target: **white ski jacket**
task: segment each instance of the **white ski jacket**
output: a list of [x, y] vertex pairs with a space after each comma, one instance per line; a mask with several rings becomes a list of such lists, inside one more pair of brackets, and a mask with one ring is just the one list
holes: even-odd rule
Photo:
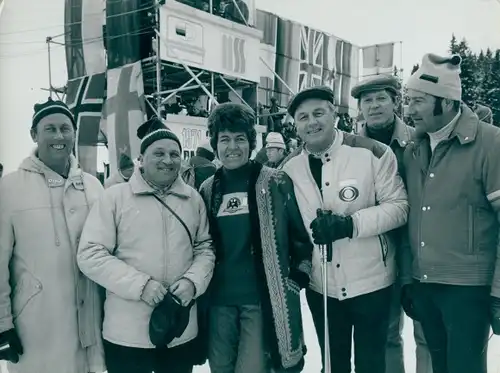
[[[282, 168], [293, 181], [297, 200], [304, 223], [312, 238], [310, 224], [316, 217], [317, 208], [327, 209], [338, 215], [352, 217], [354, 226], [353, 238], [336, 241], [333, 245], [333, 261], [329, 263], [328, 296], [342, 300], [373, 292], [394, 284], [396, 271], [395, 258], [395, 246], [388, 232], [406, 224], [409, 207], [403, 182], [398, 173], [397, 160], [390, 147], [371, 139], [338, 131], [333, 146], [321, 156], [323, 162], [322, 173], [322, 191], [319, 190], [310, 170], [308, 154], [305, 150], [295, 157], [291, 158]], [[313, 253], [313, 265], [310, 289], [322, 293], [321, 260], [318, 246]]]

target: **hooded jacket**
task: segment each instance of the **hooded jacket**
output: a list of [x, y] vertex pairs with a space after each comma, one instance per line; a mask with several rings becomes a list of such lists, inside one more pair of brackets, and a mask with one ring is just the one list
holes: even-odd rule
[[100, 372], [105, 370], [101, 336], [102, 308], [97, 285], [89, 280], [79, 272], [76, 261], [77, 249], [84, 223], [94, 201], [101, 196], [103, 189], [98, 179], [82, 171], [78, 166], [75, 158], [71, 157], [71, 168], [66, 180], [41, 162], [34, 153], [23, 161], [19, 169], [1, 179], [0, 184], [0, 333], [15, 327], [24, 348], [24, 353], [17, 364], [8, 364], [9, 373], [77, 373]]
[[[101, 198], [94, 206], [85, 225], [78, 253], [78, 263], [83, 273], [106, 289], [105, 314], [103, 329], [103, 338], [109, 342], [123, 346], [138, 348], [155, 348], [149, 337], [149, 321], [154, 308], [141, 300], [142, 292], [148, 280], [152, 278], [168, 287], [182, 277], [188, 278], [195, 286], [195, 297], [204, 293], [212, 276], [215, 261], [204, 202], [199, 194], [178, 177], [164, 197], [164, 201], [184, 222], [189, 229], [193, 240], [192, 245], [185, 229], [176, 217], [161, 204], [153, 195], [154, 191], [142, 177], [140, 170], [137, 167], [129, 182], [120, 184], [106, 190]], [[195, 338], [198, 330], [196, 317], [197, 309], [196, 305], [191, 308], [190, 321], [184, 333], [170, 343], [169, 347], [180, 345]]]

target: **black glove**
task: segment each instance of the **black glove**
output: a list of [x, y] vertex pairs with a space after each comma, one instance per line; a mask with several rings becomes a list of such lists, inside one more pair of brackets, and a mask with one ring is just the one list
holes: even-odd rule
[[17, 333], [15, 329], [11, 329], [0, 334], [0, 360], [6, 360], [16, 364], [19, 360], [19, 356], [23, 354], [23, 348], [21, 342]]
[[496, 335], [500, 335], [500, 298], [491, 296], [491, 324], [493, 332]]
[[310, 281], [310, 277], [307, 274], [296, 269], [290, 269], [289, 278], [291, 280], [295, 282], [300, 288], [301, 289], [308, 287]]
[[353, 222], [350, 216], [345, 217], [333, 214], [330, 212], [321, 214], [311, 222], [310, 226], [312, 233], [314, 243], [318, 245], [325, 245], [344, 238], [352, 238], [353, 232]]
[[407, 316], [416, 321], [420, 321], [415, 310], [414, 303], [414, 284], [407, 284], [402, 287], [401, 292], [401, 304], [403, 309]]

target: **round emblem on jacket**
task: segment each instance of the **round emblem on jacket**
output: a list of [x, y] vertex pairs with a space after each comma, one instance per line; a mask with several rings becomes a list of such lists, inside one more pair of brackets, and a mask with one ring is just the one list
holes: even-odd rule
[[356, 187], [352, 186], [347, 186], [343, 188], [342, 188], [339, 193], [339, 197], [342, 201], [347, 202], [351, 202], [355, 200], [359, 195], [359, 191]]

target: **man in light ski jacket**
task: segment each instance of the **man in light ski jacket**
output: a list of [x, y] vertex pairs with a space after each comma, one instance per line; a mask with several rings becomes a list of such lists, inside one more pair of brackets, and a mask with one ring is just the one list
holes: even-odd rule
[[79, 272], [76, 262], [77, 249], [84, 223], [93, 204], [104, 192], [101, 183], [94, 177], [82, 171], [72, 155], [76, 135], [76, 123], [68, 107], [63, 102], [50, 100], [46, 103], [35, 105], [31, 133], [33, 139], [37, 146], [33, 154], [24, 160], [18, 170], [3, 177], [0, 182], [0, 342], [2, 358], [10, 360], [8, 367], [9, 373], [84, 373], [105, 371], [104, 356], [101, 335], [102, 315], [98, 287]]
[[[396, 277], [395, 245], [389, 232], [404, 225], [407, 221], [408, 207], [406, 192], [401, 178], [398, 173], [397, 159], [389, 147], [369, 138], [345, 133], [335, 128], [335, 112], [333, 91], [326, 87], [313, 87], [298, 93], [291, 102], [287, 110], [294, 118], [298, 133], [306, 145], [300, 154], [288, 160], [283, 169], [293, 181], [298, 204], [306, 227], [316, 245], [333, 243], [332, 259], [328, 264], [329, 275], [327, 289], [323, 289], [321, 272], [322, 266], [318, 247], [314, 249], [311, 284], [306, 293], [321, 349], [324, 355], [323, 292], [327, 292], [330, 351], [330, 363], [337, 373], [351, 373], [352, 335], [354, 331], [355, 367], [357, 373], [385, 373], [385, 349], [391, 304], [392, 287]], [[331, 211], [317, 216], [317, 209]]]
[[402, 266], [411, 270], [401, 276], [403, 283], [403, 307], [407, 313], [421, 322], [431, 355], [434, 373], [487, 373], [487, 345], [491, 325], [495, 334], [500, 334], [500, 244], [498, 239], [500, 210], [500, 129], [481, 121], [461, 100], [460, 57], [456, 55], [449, 57], [426, 54], [419, 69], [408, 79], [409, 112], [415, 124], [416, 140], [406, 148], [404, 156], [409, 202], [411, 206], [408, 225], [411, 248], [404, 253], [411, 266]]
[[[365, 120], [364, 124], [359, 133], [360, 136], [369, 137], [391, 147], [397, 158], [399, 171], [404, 179], [404, 169], [403, 158], [404, 150], [409, 143], [414, 132], [413, 128], [405, 124], [395, 113], [398, 103], [398, 96], [401, 86], [395, 77], [384, 75], [380, 75], [361, 82], [353, 88], [351, 93], [353, 97], [358, 100], [358, 106]], [[404, 313], [401, 306], [401, 285], [398, 277], [394, 288], [386, 351], [386, 373], [405, 373], [402, 335], [404, 322]], [[416, 373], [432, 373], [432, 365], [430, 356], [420, 324], [415, 320], [413, 326], [416, 349]], [[401, 266], [401, 257], [402, 245], [407, 245], [407, 227], [405, 226], [391, 232], [396, 244], [396, 251], [397, 265]]]

